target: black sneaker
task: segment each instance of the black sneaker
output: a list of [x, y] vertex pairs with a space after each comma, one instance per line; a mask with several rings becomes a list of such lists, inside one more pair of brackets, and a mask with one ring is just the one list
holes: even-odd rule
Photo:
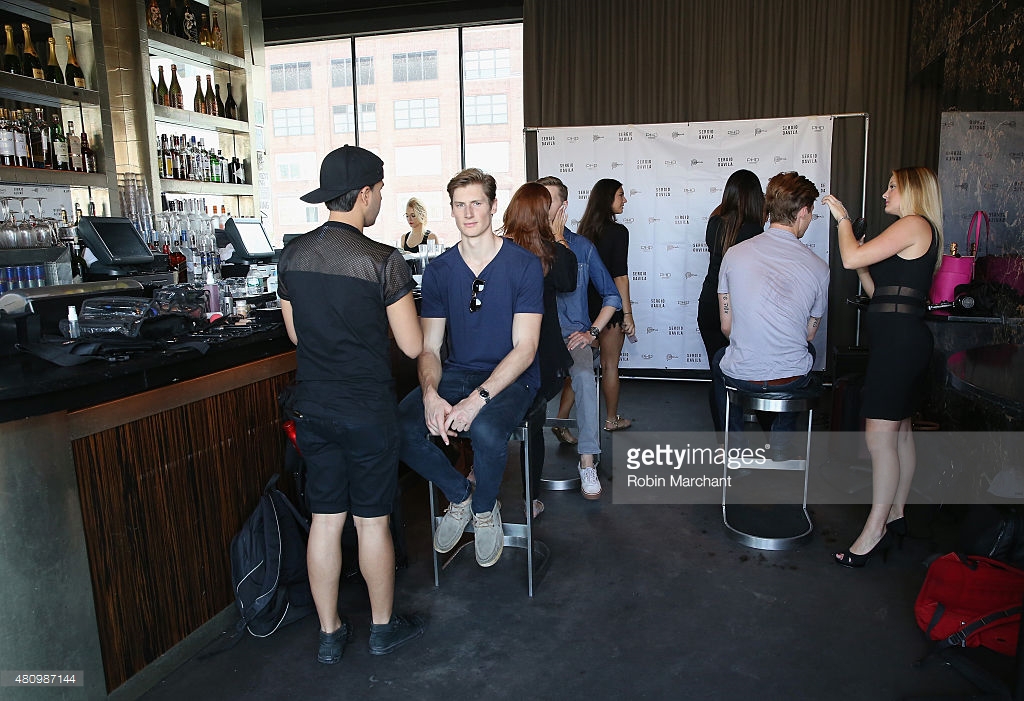
[[397, 616], [393, 615], [389, 623], [380, 625], [372, 624], [370, 628], [369, 648], [370, 654], [377, 655], [389, 654], [399, 647], [421, 636], [425, 629], [425, 621], [418, 615]]
[[351, 630], [349, 623], [344, 619], [342, 619], [341, 627], [332, 633], [319, 632], [319, 645], [317, 655], [317, 661], [322, 664], [336, 664], [341, 660], [345, 646], [350, 636]]

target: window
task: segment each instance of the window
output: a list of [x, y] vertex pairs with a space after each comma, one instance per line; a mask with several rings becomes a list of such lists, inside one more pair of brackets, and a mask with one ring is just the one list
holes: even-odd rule
[[270, 66], [271, 91], [276, 92], [312, 89], [311, 62], [298, 62], [293, 63], [274, 64]]
[[474, 51], [466, 51], [464, 55], [464, 76], [466, 80], [508, 77], [511, 73], [511, 67], [510, 50], [506, 48]]
[[399, 53], [393, 54], [393, 82], [403, 82], [427, 80], [434, 80], [438, 79], [437, 51], [427, 51], [423, 52]]
[[318, 223], [320, 220], [320, 208], [317, 206], [305, 206], [306, 223]]
[[312, 107], [277, 109], [272, 110], [273, 128], [273, 133], [275, 137], [314, 135], [314, 112]]
[[317, 154], [313, 152], [294, 152], [278, 154], [275, 158], [277, 180], [290, 182], [301, 181], [307, 181], [316, 177]]
[[465, 104], [465, 125], [496, 124], [508, 124], [508, 112], [507, 95], [503, 94], [483, 95], [467, 96]]
[[424, 99], [400, 100], [394, 102], [395, 122], [395, 129], [404, 129], [434, 127], [440, 127], [440, 111], [438, 98], [428, 98]]
[[[330, 64], [331, 80], [331, 87], [352, 87], [352, 63], [350, 58], [332, 59]], [[374, 85], [374, 70], [373, 57], [359, 57], [357, 65], [357, 79], [359, 85]]]
[[[334, 133], [350, 133], [354, 131], [353, 110], [352, 105], [335, 105], [333, 109], [333, 115]], [[377, 127], [376, 120], [375, 103], [360, 103], [359, 108], [359, 131], [376, 131]]]

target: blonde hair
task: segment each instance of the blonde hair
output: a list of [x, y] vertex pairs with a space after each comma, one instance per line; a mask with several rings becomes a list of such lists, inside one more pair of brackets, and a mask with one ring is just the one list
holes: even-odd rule
[[936, 264], [937, 270], [941, 262], [943, 247], [942, 199], [935, 173], [928, 167], [911, 167], [892, 170], [892, 176], [900, 193], [900, 217], [915, 214], [923, 217], [934, 227], [937, 237], [938, 254]]
[[414, 214], [417, 221], [421, 224], [426, 225], [428, 218], [428, 213], [426, 208], [421, 201], [414, 196], [407, 201], [407, 208], [410, 207], [414, 210]]

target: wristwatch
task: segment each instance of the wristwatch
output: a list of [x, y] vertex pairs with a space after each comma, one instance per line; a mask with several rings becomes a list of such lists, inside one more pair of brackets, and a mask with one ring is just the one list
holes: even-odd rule
[[482, 387], [477, 387], [476, 391], [486, 404], [490, 401], [491, 397], [490, 393]]
[[592, 337], [597, 338], [599, 335], [601, 331], [598, 327], [594, 326], [589, 329], [589, 333], [590, 333]]

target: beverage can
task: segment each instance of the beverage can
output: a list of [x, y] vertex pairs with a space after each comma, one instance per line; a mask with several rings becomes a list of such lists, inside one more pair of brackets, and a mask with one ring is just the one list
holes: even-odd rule
[[45, 264], [39, 264], [34, 266], [33, 275], [36, 281], [36, 286], [41, 287], [47, 285], [46, 268]]

